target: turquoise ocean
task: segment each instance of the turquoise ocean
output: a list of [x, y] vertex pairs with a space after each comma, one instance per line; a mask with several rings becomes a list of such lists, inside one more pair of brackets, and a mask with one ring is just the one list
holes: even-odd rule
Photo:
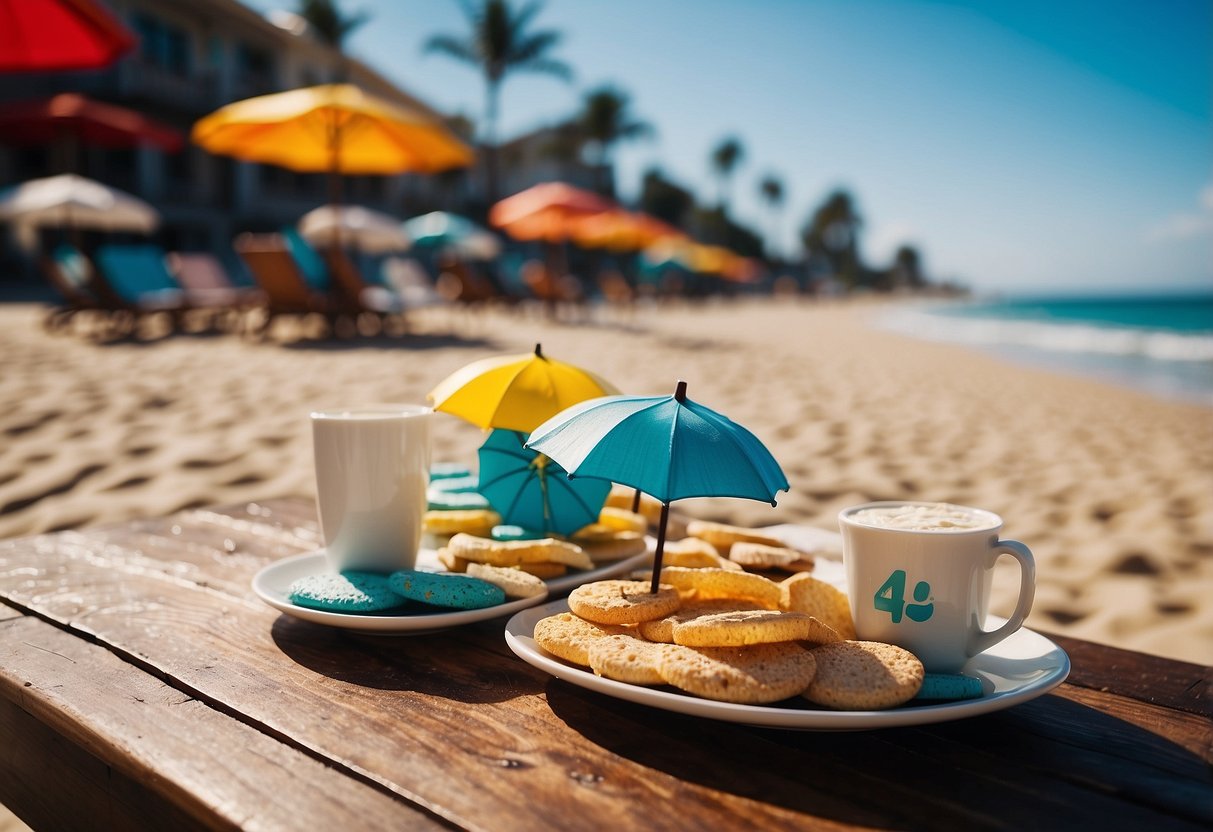
[[1155, 296], [1018, 298], [908, 304], [889, 311], [879, 319], [882, 326], [919, 338], [959, 343], [989, 351], [1010, 360], [1127, 386], [1161, 397], [1213, 405], [1213, 294]]

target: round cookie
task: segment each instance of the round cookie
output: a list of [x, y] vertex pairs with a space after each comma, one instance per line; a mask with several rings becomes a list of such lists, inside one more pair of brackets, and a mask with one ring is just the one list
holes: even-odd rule
[[583, 540], [578, 543], [589, 555], [594, 564], [616, 561], [646, 552], [648, 545], [643, 535], [633, 532], [617, 532], [613, 537], [595, 540]]
[[594, 565], [588, 554], [580, 547], [569, 542], [550, 538], [535, 540], [500, 541], [468, 534], [457, 534], [446, 544], [452, 553], [467, 560], [481, 562], [497, 566], [512, 566], [527, 563], [557, 563], [579, 569], [592, 569]]
[[545, 651], [572, 663], [589, 667], [588, 650], [593, 641], [608, 635], [626, 634], [628, 630], [622, 626], [602, 625], [587, 621], [569, 612], [564, 612], [542, 619], [536, 623], [533, 633], [534, 640]]
[[501, 522], [500, 515], [493, 511], [484, 509], [427, 511], [423, 518], [424, 531], [436, 535], [454, 535], [460, 533], [486, 533]]
[[569, 607], [576, 615], [599, 624], [633, 624], [661, 618], [675, 611], [681, 603], [678, 593], [671, 586], [660, 585], [656, 594], [650, 593], [650, 581], [606, 580], [584, 584], [573, 590], [568, 597]]
[[539, 577], [526, 573], [515, 567], [498, 567], [469, 561], [466, 566], [467, 574], [501, 587], [507, 598], [527, 598], [541, 596], [547, 594], [547, 586]]
[[789, 642], [741, 647], [714, 647], [692, 648], [675, 645], [667, 647], [662, 654], [660, 672], [667, 682], [684, 691], [704, 698], [741, 704], [763, 704], [781, 701], [801, 693], [813, 680], [816, 664], [813, 656], [797, 644]]
[[317, 574], [298, 579], [289, 587], [288, 600], [293, 604], [314, 609], [336, 612], [375, 612], [397, 607], [405, 603], [405, 598], [391, 590], [387, 577], [359, 571], [346, 571], [339, 574]]
[[804, 571], [811, 570], [814, 564], [813, 556], [782, 546], [775, 546], [745, 541], [740, 541], [733, 544], [729, 552], [729, 560], [743, 566], [761, 570], [772, 569], [781, 569], [787, 571]]
[[406, 598], [437, 606], [458, 609], [479, 609], [505, 603], [505, 591], [500, 587], [480, 579], [459, 574], [435, 573], [401, 570], [393, 573], [387, 580], [392, 591]]
[[631, 635], [608, 635], [590, 641], [587, 653], [588, 664], [595, 674], [610, 679], [631, 684], [644, 685], [657, 685], [666, 683], [659, 670], [662, 652], [668, 645], [651, 643]]
[[787, 611], [801, 612], [813, 616], [834, 630], [844, 639], [854, 639], [856, 635], [847, 595], [832, 585], [804, 573], [789, 577], [780, 583], [780, 608]]
[[813, 617], [800, 613], [769, 610], [723, 612], [704, 615], [674, 625], [672, 631], [674, 643], [686, 646], [705, 647], [742, 646], [769, 643], [807, 641], [824, 644], [842, 640], [837, 633]]
[[681, 593], [689, 594], [697, 600], [716, 598], [744, 598], [756, 601], [769, 609], [778, 609], [780, 597], [779, 585], [762, 576], [740, 571], [710, 568], [663, 567], [660, 582], [671, 585]]
[[605, 506], [600, 510], [598, 524], [614, 530], [636, 532], [643, 535], [648, 530], [648, 522], [644, 516], [626, 509], [612, 506]]
[[814, 648], [811, 652], [817, 662], [817, 674], [802, 695], [812, 703], [842, 710], [876, 710], [894, 707], [912, 699], [918, 693], [923, 681], [924, 669], [917, 657], [905, 649], [889, 644], [866, 641], [842, 641]]
[[650, 642], [674, 643], [673, 631], [677, 624], [695, 619], [700, 616], [732, 611], [761, 609], [760, 605], [744, 599], [709, 599], [707, 600], [685, 602], [677, 611], [663, 618], [640, 623], [638, 629], [641, 635]]
[[783, 541], [775, 537], [748, 529], [731, 525], [699, 520], [693, 520], [687, 524], [687, 534], [710, 543], [723, 554], [727, 555], [733, 544], [739, 542], [753, 542], [778, 547], [784, 546]]

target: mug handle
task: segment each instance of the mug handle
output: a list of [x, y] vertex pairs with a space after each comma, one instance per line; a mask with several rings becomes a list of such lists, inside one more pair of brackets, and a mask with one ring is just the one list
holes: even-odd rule
[[1031, 552], [1024, 544], [1013, 540], [1000, 540], [991, 551], [991, 568], [998, 555], [1009, 554], [1018, 561], [1021, 569], [1021, 581], [1019, 598], [1015, 610], [1007, 622], [995, 630], [985, 631], [980, 628], [980, 622], [976, 622], [975, 632], [971, 634], [968, 647], [968, 656], [975, 656], [1011, 635], [1020, 628], [1030, 611], [1034, 600], [1035, 582], [1035, 563]]

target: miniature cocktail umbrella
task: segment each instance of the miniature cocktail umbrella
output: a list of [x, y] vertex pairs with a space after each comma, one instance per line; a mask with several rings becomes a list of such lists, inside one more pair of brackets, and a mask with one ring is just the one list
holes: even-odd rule
[[585, 478], [569, 479], [564, 469], [544, 455], [524, 447], [527, 434], [509, 430], [493, 430], [478, 452], [480, 468], [478, 490], [502, 517], [504, 522], [539, 531], [568, 535], [589, 524], [595, 522], [611, 488], [608, 481]]
[[657, 592], [670, 503], [677, 499], [713, 496], [752, 499], [775, 504], [776, 492], [789, 489], [788, 481], [770, 452], [752, 433], [717, 412], [686, 398], [686, 382], [679, 381], [673, 397], [610, 396], [587, 401], [563, 412], [535, 429], [526, 445], [558, 462], [573, 478], [592, 477], [613, 481], [644, 491], [662, 503], [651, 590]]
[[537, 343], [533, 353], [494, 357], [474, 362], [460, 369], [438, 384], [428, 395], [436, 410], [456, 415], [485, 430], [500, 428], [528, 433], [553, 416], [571, 406], [588, 399], [618, 393], [612, 385], [589, 371], [545, 356]]

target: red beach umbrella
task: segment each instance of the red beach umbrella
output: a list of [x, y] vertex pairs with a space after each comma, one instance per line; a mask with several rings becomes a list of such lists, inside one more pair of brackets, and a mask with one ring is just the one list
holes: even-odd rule
[[595, 194], [561, 182], [549, 182], [539, 184], [504, 199], [491, 208], [489, 218], [491, 224], [501, 229], [517, 240], [561, 243], [573, 238], [578, 220], [616, 209], [616, 204]]
[[0, 108], [0, 140], [7, 144], [28, 145], [46, 144], [70, 138], [90, 146], [121, 148], [149, 145], [170, 153], [180, 151], [184, 144], [183, 133], [152, 120], [137, 112], [113, 105], [97, 102], [77, 93], [64, 93], [48, 99], [20, 102]]
[[0, 72], [75, 70], [102, 68], [111, 64], [136, 44], [135, 36], [110, 12], [95, 0], [0, 0]]

